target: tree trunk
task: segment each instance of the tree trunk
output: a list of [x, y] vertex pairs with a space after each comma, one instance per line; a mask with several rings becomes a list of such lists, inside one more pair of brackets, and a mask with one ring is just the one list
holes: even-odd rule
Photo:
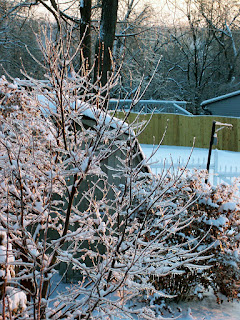
[[92, 0], [81, 0], [80, 3], [80, 12], [81, 16], [80, 31], [80, 35], [82, 43], [82, 52], [83, 62], [82, 59], [81, 60], [85, 65], [85, 69], [89, 69], [91, 66], [91, 16], [91, 12]]
[[115, 33], [117, 20], [118, 0], [102, 0], [102, 12], [101, 16], [99, 36], [97, 40], [95, 52], [95, 56], [96, 60], [95, 62], [94, 77], [95, 82], [99, 76], [101, 79], [101, 84], [104, 85], [107, 83], [108, 76], [108, 72], [111, 70], [112, 62], [111, 56], [111, 52], [113, 48], [113, 44], [115, 37]]

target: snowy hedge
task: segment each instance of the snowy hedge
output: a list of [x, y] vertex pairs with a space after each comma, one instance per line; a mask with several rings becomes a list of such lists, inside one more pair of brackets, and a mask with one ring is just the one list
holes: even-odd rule
[[[177, 299], [190, 299], [194, 297], [203, 298], [204, 291], [212, 288], [217, 298], [219, 293], [223, 294], [230, 299], [239, 298], [240, 294], [239, 250], [240, 240], [240, 205], [239, 192], [236, 184], [232, 186], [225, 184], [221, 184], [215, 187], [204, 183], [204, 177], [205, 173], [196, 171], [195, 173], [185, 172], [184, 178], [179, 179], [177, 183], [171, 188], [166, 196], [171, 198], [175, 197], [171, 204], [173, 208], [188, 206], [177, 218], [172, 217], [169, 221], [170, 224], [180, 221], [192, 220], [190, 224], [182, 230], [172, 233], [172, 235], [168, 240], [168, 245], [181, 245], [185, 243], [184, 247], [189, 248], [197, 252], [207, 249], [208, 254], [213, 255], [206, 261], [202, 261], [202, 268], [194, 268], [190, 265], [186, 266], [185, 270], [174, 273], [158, 280], [154, 278], [153, 282], [157, 288], [163, 290], [167, 293], [177, 295]], [[171, 181], [172, 177], [166, 179]]]

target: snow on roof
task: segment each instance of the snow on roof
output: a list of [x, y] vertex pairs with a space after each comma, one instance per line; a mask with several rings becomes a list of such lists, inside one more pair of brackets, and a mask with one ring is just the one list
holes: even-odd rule
[[239, 90], [237, 91], [236, 91], [223, 95], [210, 99], [206, 100], [201, 103], [201, 106], [204, 106], [218, 101], [233, 97], [234, 96], [240, 95], [240, 90]]
[[[112, 116], [105, 112], [96, 108], [96, 107], [89, 104], [88, 103], [77, 100], [78, 107], [81, 107], [81, 115], [82, 115], [98, 122], [98, 126], [103, 124], [110, 127], [114, 129], [119, 129], [122, 133], [129, 134], [132, 136], [136, 136], [135, 135], [134, 131], [130, 128], [128, 124], [117, 118]], [[41, 103], [42, 107], [42, 111], [44, 114], [48, 114], [50, 112], [56, 112], [56, 105], [45, 96], [43, 95], [37, 95], [37, 100]]]
[[93, 120], [94, 120], [98, 119], [98, 122], [103, 123], [108, 126], [109, 126], [114, 129], [121, 129], [121, 132], [123, 129], [123, 133], [130, 133], [131, 136], [135, 136], [135, 135], [132, 129], [130, 129], [128, 124], [119, 119], [115, 117], [113, 117], [103, 111], [99, 110], [96, 108], [92, 106], [89, 106], [87, 109], [83, 110], [82, 115], [83, 115]]
[[[85, 102], [78, 100], [77, 99], [77, 103], [80, 108], [81, 106], [81, 115], [82, 115], [88, 118], [96, 121], [97, 119], [97, 125], [101, 125], [102, 124], [110, 127], [114, 129], [118, 129], [124, 134], [128, 134], [133, 137], [135, 137], [135, 134], [132, 128], [125, 122], [115, 117], [113, 117], [107, 113]], [[52, 112], [56, 112], [56, 105], [48, 99], [47, 98], [46, 96], [42, 95], [37, 95], [37, 99], [40, 103], [42, 106], [42, 112], [46, 115], [50, 114]], [[142, 159], [143, 161], [145, 158], [145, 156], [139, 143], [138, 138], [137, 140], [138, 152]], [[151, 171], [150, 167], [146, 164], [144, 166], [147, 172], [150, 173]]]

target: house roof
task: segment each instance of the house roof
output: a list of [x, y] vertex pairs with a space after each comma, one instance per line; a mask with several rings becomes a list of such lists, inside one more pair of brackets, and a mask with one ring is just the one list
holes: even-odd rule
[[234, 96], [240, 95], [240, 90], [236, 91], [223, 95], [210, 99], [206, 100], [201, 103], [202, 108], [203, 107], [212, 103], [226, 99], [230, 98]]

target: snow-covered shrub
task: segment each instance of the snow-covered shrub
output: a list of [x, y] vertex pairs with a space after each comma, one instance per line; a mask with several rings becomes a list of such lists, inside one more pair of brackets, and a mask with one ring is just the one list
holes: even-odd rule
[[180, 231], [173, 233], [168, 244], [181, 245], [185, 242], [184, 247], [195, 248], [195, 252], [208, 249], [208, 254], [213, 256], [206, 261], [203, 261], [202, 266], [197, 269], [188, 264], [184, 270], [171, 274], [164, 278], [154, 282], [156, 287], [170, 294], [176, 294], [179, 300], [194, 297], [202, 298], [204, 290], [212, 288], [216, 296], [221, 293], [230, 299], [239, 297], [240, 289], [239, 255], [240, 235], [240, 205], [239, 192], [236, 185], [219, 184], [215, 187], [204, 183], [204, 173], [196, 172], [193, 174], [188, 172], [186, 177], [179, 180], [169, 191], [169, 196], [176, 196], [175, 200], [172, 200], [172, 206], [181, 207], [188, 204], [187, 210], [183, 210], [177, 219], [171, 217], [171, 222], [192, 220], [190, 224]]
[[[133, 132], [133, 126], [117, 120], [107, 112], [107, 100], [109, 92], [116, 79], [111, 76], [106, 86], [102, 88], [90, 82], [88, 74], [68, 72], [72, 59], [69, 55], [70, 43], [60, 39], [58, 43], [52, 43], [45, 34], [45, 43], [40, 45], [45, 61], [46, 82], [42, 82], [25, 75], [32, 87], [30, 91], [23, 89], [27, 84], [17, 79], [12, 85], [3, 76], [0, 81], [1, 106], [0, 123], [0, 225], [13, 249], [15, 276], [11, 280], [13, 300], [7, 298], [9, 288], [7, 274], [3, 277], [1, 285], [5, 291], [4, 297], [3, 310], [17, 307], [17, 315], [12, 314], [12, 319], [19, 317], [23, 319], [109, 319], [117, 315], [131, 318], [134, 314], [143, 319], [155, 318], [154, 310], [145, 306], [141, 307], [129, 307], [128, 302], [146, 293], [158, 296], [168, 296], [167, 291], [158, 288], [152, 283], [152, 279], [164, 279], [169, 275], [178, 273], [188, 267], [195, 269], [202, 260], [204, 250], [195, 251], [191, 246], [195, 239], [180, 243], [172, 241], [174, 235], [189, 225], [191, 219], [182, 220], [189, 204], [180, 200], [178, 206], [174, 203], [179, 196], [173, 191], [180, 177], [175, 177], [167, 181], [159, 177], [153, 177], [147, 169], [147, 163], [139, 151], [137, 137]], [[70, 268], [78, 274], [80, 280], [63, 291], [58, 292], [57, 271], [60, 265], [65, 265], [64, 275]], [[115, 155], [117, 165], [105, 162]], [[85, 124], [82, 118], [87, 115], [92, 120]], [[28, 298], [27, 307], [23, 301], [26, 294]], [[4, 319], [9, 319], [5, 312]]]
[[15, 261], [14, 254], [11, 243], [7, 237], [6, 231], [2, 227], [0, 230], [0, 315], [0, 319], [4, 319], [5, 316], [10, 319], [15, 315], [23, 312], [26, 308], [26, 294], [22, 291], [18, 289], [11, 286], [11, 281], [15, 276], [15, 270], [14, 263]]

